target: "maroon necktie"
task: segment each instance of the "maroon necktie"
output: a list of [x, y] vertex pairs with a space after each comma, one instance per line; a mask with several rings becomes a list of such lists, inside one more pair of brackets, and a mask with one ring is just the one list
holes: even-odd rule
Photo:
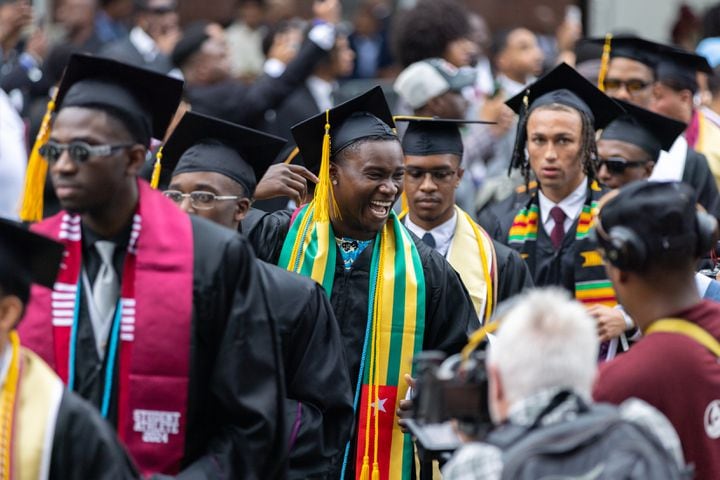
[[566, 215], [560, 207], [556, 206], [550, 210], [550, 215], [555, 223], [550, 235], [552, 244], [555, 250], [559, 249], [562, 243], [565, 234], [564, 227], [564, 222]]

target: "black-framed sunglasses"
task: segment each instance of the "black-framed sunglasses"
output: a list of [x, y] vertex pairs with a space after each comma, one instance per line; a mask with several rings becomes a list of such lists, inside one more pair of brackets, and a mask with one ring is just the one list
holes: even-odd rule
[[436, 184], [437, 184], [450, 182], [456, 172], [455, 170], [447, 169], [423, 169], [415, 167], [407, 167], [405, 171], [408, 179], [412, 182], [422, 182], [428, 173]]
[[39, 152], [49, 163], [53, 164], [57, 162], [62, 155], [63, 152], [67, 150], [70, 157], [75, 163], [84, 163], [94, 156], [108, 156], [116, 151], [133, 146], [133, 143], [111, 145], [107, 144], [103, 145], [89, 145], [88, 143], [80, 141], [74, 141], [68, 144], [63, 144], [53, 141], [49, 141], [39, 148]]
[[624, 81], [619, 79], [607, 79], [607, 77], [604, 81], [605, 90], [618, 90], [624, 85], [628, 92], [632, 93], [640, 91], [646, 88], [652, 84], [639, 79], [632, 79]]
[[190, 193], [185, 193], [175, 190], [167, 190], [162, 193], [179, 206], [185, 198], [190, 198], [190, 202], [192, 207], [199, 210], [213, 209], [216, 201], [237, 200], [241, 197], [234, 195], [219, 196], [211, 192], [203, 191], [194, 191]]
[[627, 168], [637, 168], [643, 166], [649, 162], [646, 160], [627, 160], [621, 157], [610, 157], [608, 158], [599, 158], [596, 162], [596, 167], [598, 171], [604, 164], [610, 174], [623, 174]]

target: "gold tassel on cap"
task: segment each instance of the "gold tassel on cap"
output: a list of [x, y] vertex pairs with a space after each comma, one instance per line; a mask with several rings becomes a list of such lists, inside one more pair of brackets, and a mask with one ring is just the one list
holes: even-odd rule
[[320, 170], [318, 175], [319, 179], [315, 192], [314, 201], [314, 216], [316, 221], [329, 221], [331, 214], [339, 219], [339, 209], [334, 194], [334, 190], [330, 178], [330, 158], [331, 142], [329, 117], [330, 109], [326, 110], [326, 117], [325, 132], [323, 137]]
[[606, 33], [601, 59], [601, 63], [598, 78], [598, 89], [604, 92], [605, 90], [605, 80], [609, 65], [611, 50], [612, 33]]
[[24, 191], [22, 203], [19, 214], [22, 221], [29, 222], [36, 222], [42, 220], [43, 212], [43, 199], [45, 182], [48, 166], [47, 162], [42, 156], [39, 151], [40, 147], [44, 145], [49, 139], [51, 131], [51, 127], [52, 115], [55, 110], [55, 104], [56, 92], [52, 99], [47, 103], [47, 108], [30, 154], [25, 179]]
[[160, 146], [156, 155], [156, 160], [154, 164], [150, 182], [151, 188], [156, 189], [158, 188], [159, 184], [162, 165], [161, 163], [163, 155], [163, 146]]
[[299, 153], [299, 147], [296, 146], [290, 153], [287, 158], [282, 162], [285, 164], [291, 164], [295, 158]]

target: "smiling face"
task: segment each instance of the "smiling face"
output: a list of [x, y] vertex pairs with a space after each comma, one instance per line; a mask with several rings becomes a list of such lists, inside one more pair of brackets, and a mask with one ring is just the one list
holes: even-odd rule
[[384, 225], [388, 218], [393, 205], [402, 192], [404, 167], [402, 150], [399, 140], [360, 140], [360, 143], [347, 147], [332, 163], [330, 173], [334, 188], [334, 193], [342, 218], [333, 219], [333, 226], [339, 235], [361, 240], [372, 239]]
[[463, 171], [460, 167], [460, 157], [454, 154], [438, 154], [425, 156], [406, 155], [405, 160], [406, 169], [404, 185], [408, 201], [409, 213], [412, 221], [416, 224], [429, 231], [453, 217], [455, 198], [455, 190], [459, 184], [462, 177]]
[[[95, 213], [110, 210], [125, 202], [134, 201], [129, 192], [133, 191], [137, 171], [144, 160], [145, 148], [140, 145], [117, 150], [108, 156], [92, 156], [82, 163], [74, 162], [66, 150], [49, 169], [55, 191], [63, 209], [76, 213]], [[77, 107], [68, 107], [60, 110], [53, 126], [50, 140], [63, 144], [68, 144], [74, 141], [85, 142], [90, 145], [109, 145], [132, 144], [133, 142], [122, 123], [101, 110]]]
[[556, 203], [565, 198], [579, 186], [585, 175], [583, 169], [582, 154], [582, 120], [579, 112], [568, 107], [561, 107], [555, 108], [540, 107], [532, 111], [527, 121], [527, 144], [530, 166], [541, 186], [543, 193], [550, 199]]

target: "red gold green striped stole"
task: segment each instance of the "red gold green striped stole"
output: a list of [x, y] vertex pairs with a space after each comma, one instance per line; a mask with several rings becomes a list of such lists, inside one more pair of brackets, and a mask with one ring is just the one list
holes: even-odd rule
[[[407, 391], [404, 375], [412, 372], [412, 357], [422, 349], [425, 321], [426, 292], [424, 275], [419, 254], [413, 240], [392, 211], [390, 217], [375, 239], [373, 247], [369, 286], [368, 320], [354, 402], [357, 424], [356, 451], [348, 454], [355, 454], [355, 477], [365, 480], [389, 480], [409, 478], [413, 459], [413, 450], [410, 436], [402, 433], [395, 418], [395, 412]], [[337, 254], [331, 222], [314, 221], [315, 207], [312, 203], [302, 209], [291, 226], [280, 255], [279, 266], [311, 278], [322, 284], [327, 294], [331, 295]]]

